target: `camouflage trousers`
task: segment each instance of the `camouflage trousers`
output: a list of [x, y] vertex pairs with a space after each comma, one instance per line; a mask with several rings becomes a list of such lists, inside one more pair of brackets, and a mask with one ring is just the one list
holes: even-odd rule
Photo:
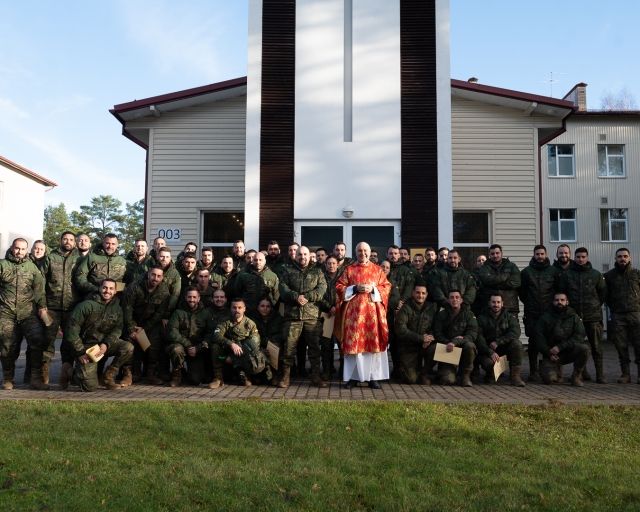
[[35, 314], [20, 321], [9, 317], [0, 316], [0, 358], [4, 372], [13, 372], [15, 369], [15, 362], [19, 356], [21, 342], [24, 337], [27, 341], [30, 356], [32, 369], [41, 369], [43, 357], [43, 352], [46, 342], [45, 338], [44, 327], [39, 318]]
[[[522, 353], [523, 349], [521, 341], [518, 339], [505, 344], [500, 345], [497, 347], [495, 352], [500, 356], [506, 355], [509, 363], [510, 367], [518, 366], [522, 366]], [[486, 355], [478, 355], [477, 360], [487, 374], [488, 373], [493, 372], [494, 363], [490, 356]]]
[[[90, 362], [86, 364], [76, 362], [73, 372], [72, 383], [76, 385], [80, 386], [81, 390], [88, 392], [96, 391], [99, 385], [98, 380], [99, 363]], [[127, 366], [132, 364], [134, 348], [131, 342], [118, 339], [110, 343], [108, 350], [100, 362], [105, 361], [110, 357], [114, 357], [111, 366], [117, 369], [123, 366]], [[85, 349], [90, 348], [94, 343], [85, 345]]]
[[308, 350], [308, 356], [311, 366], [312, 373], [320, 374], [320, 362], [321, 358], [320, 339], [322, 328], [322, 323], [318, 320], [307, 320], [303, 321], [285, 321], [283, 328], [283, 333], [286, 341], [284, 349], [283, 368], [294, 366], [297, 344], [301, 337], [304, 336], [307, 342]]
[[640, 312], [630, 312], [615, 314], [613, 332], [613, 341], [618, 353], [620, 363], [622, 367], [628, 367], [630, 363], [629, 344], [633, 347], [635, 355], [635, 363], [640, 365]]
[[167, 351], [170, 359], [173, 371], [179, 369], [186, 367], [187, 378], [191, 384], [196, 385], [211, 381], [211, 365], [210, 361], [211, 357], [209, 348], [198, 348], [196, 355], [192, 357], [187, 354], [187, 351], [182, 344], [175, 343], [167, 347]]
[[[473, 364], [477, 354], [477, 348], [474, 342], [466, 341], [460, 347], [462, 350], [459, 366], [463, 371], [473, 371]], [[454, 365], [440, 362], [438, 364], [438, 377], [441, 383], [451, 385], [455, 383], [458, 368]], [[435, 355], [435, 344], [431, 344], [434, 345], [433, 351]]]
[[[43, 353], [43, 362], [49, 363], [54, 358], [55, 352], [55, 343], [59, 331], [65, 332], [68, 319], [72, 311], [66, 311], [48, 310], [48, 313], [53, 322], [50, 326], [44, 327], [47, 345]], [[73, 363], [74, 357], [73, 349], [63, 339], [60, 349], [62, 362]]]
[[397, 366], [397, 376], [403, 382], [409, 384], [415, 384], [419, 377], [429, 377], [433, 370], [436, 343], [431, 343], [426, 349], [420, 344], [405, 342], [403, 340], [396, 338], [397, 344], [397, 352], [396, 356]]

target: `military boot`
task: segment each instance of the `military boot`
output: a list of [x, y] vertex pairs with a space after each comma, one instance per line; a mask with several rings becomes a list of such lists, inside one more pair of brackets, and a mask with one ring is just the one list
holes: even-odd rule
[[130, 366], [122, 367], [122, 371], [123, 375], [120, 383], [121, 387], [127, 387], [131, 386], [133, 382], [133, 378], [132, 369]]
[[314, 369], [313, 371], [312, 369], [311, 380], [311, 385], [321, 388], [325, 388], [327, 387], [327, 383], [322, 379], [320, 374], [319, 369]]
[[596, 371], [596, 383], [601, 384], [606, 384], [607, 382], [606, 378], [604, 376], [603, 366], [603, 362], [602, 357], [600, 357], [594, 360]]
[[617, 380], [617, 382], [622, 384], [626, 384], [630, 382], [630, 368], [628, 363], [621, 365], [621, 375]]
[[540, 372], [542, 380], [545, 384], [554, 384], [558, 382], [557, 368], [556, 364], [548, 360], [544, 359], [540, 367]]
[[12, 390], [14, 387], [14, 370], [3, 370], [3, 376], [4, 380], [2, 388], [5, 390]]
[[105, 387], [110, 390], [120, 389], [121, 385], [117, 383], [115, 379], [119, 369], [112, 366], [109, 366], [105, 372], [103, 378]]
[[178, 368], [173, 370], [171, 374], [170, 387], [178, 387], [181, 385], [182, 377], [182, 368]]
[[575, 369], [574, 370], [574, 371], [571, 378], [571, 384], [574, 386], [579, 387], [583, 387], [584, 385], [583, 381], [582, 376], [583, 371]]
[[521, 366], [513, 366], [512, 368], [511, 366], [511, 371], [510, 375], [511, 385], [519, 387], [525, 387], [525, 382], [522, 380], [521, 375]]
[[164, 384], [161, 378], [156, 375], [156, 371], [157, 365], [153, 364], [149, 364], [146, 370], [147, 374], [145, 378], [145, 382], [146, 384], [159, 386]]
[[42, 365], [42, 380], [44, 384], [49, 384], [49, 363], [47, 362], [43, 362]]
[[223, 382], [222, 379], [214, 377], [214, 379], [208, 384], [208, 388], [211, 389], [217, 389], [223, 386]]
[[29, 384], [30, 389], [41, 390], [50, 390], [49, 385], [44, 383], [42, 380], [42, 373], [41, 368], [37, 369], [32, 368], [31, 373], [30, 386]]
[[283, 368], [282, 376], [277, 385], [278, 388], [288, 388], [290, 384], [290, 374], [291, 370], [290, 367], [287, 367]]
[[249, 379], [244, 371], [240, 371], [238, 375], [239, 383], [239, 385], [246, 387], [248, 387], [252, 386], [252, 383], [250, 379]]
[[461, 385], [464, 387], [472, 387], [473, 385], [471, 380], [471, 376], [473, 369], [465, 369], [463, 373], [462, 381]]
[[61, 367], [61, 370], [59, 380], [59, 384], [62, 389], [65, 390], [67, 389], [71, 380], [73, 371], [73, 365], [67, 362], [64, 362]]

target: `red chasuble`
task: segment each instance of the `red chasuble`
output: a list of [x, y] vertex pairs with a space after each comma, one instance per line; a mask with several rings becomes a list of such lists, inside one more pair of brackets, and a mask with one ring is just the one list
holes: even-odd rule
[[[381, 268], [375, 264], [370, 262], [366, 264], [356, 263], [348, 266], [336, 283], [338, 316], [337, 315], [334, 333], [341, 343], [343, 353], [349, 355], [364, 353], [376, 353], [386, 351], [388, 343], [388, 328], [386, 314], [389, 294], [391, 285]], [[349, 300], [344, 300], [348, 287], [358, 284], [371, 284], [376, 286], [382, 302], [374, 302], [373, 294], [357, 293]]]

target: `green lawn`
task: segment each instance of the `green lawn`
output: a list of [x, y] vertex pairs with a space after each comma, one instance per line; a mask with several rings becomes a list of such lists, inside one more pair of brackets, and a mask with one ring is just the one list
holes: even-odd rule
[[170, 510], [342, 510], [389, 510], [430, 511], [481, 510], [618, 511], [640, 509], [640, 409], [627, 407], [542, 407], [369, 402], [361, 403], [315, 403], [238, 401], [226, 403], [95, 403], [2, 401], [0, 407], [4, 438], [0, 450], [0, 510]]

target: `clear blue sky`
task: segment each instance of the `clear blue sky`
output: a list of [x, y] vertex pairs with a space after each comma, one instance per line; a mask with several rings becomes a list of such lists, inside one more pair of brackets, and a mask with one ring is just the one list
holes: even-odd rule
[[[70, 211], [99, 194], [110, 194], [128, 203], [144, 197], [144, 151], [121, 135], [120, 124], [107, 111], [115, 104], [246, 75], [247, 5], [246, 0], [191, 0], [184, 2], [161, 0], [116, 0], [92, 1], [0, 0], [0, 31], [3, 49], [0, 53], [0, 154], [56, 181], [60, 186], [45, 195], [48, 204], [65, 203]], [[640, 16], [640, 3], [622, 0], [614, 0], [604, 3], [594, 0], [540, 0], [526, 2], [511, 0], [451, 0], [451, 73], [453, 78], [479, 77], [480, 83], [546, 95], [561, 96], [580, 80], [588, 83], [588, 107], [598, 108], [603, 94], [626, 88], [640, 101], [640, 71], [637, 63], [640, 48], [637, 33]]]

